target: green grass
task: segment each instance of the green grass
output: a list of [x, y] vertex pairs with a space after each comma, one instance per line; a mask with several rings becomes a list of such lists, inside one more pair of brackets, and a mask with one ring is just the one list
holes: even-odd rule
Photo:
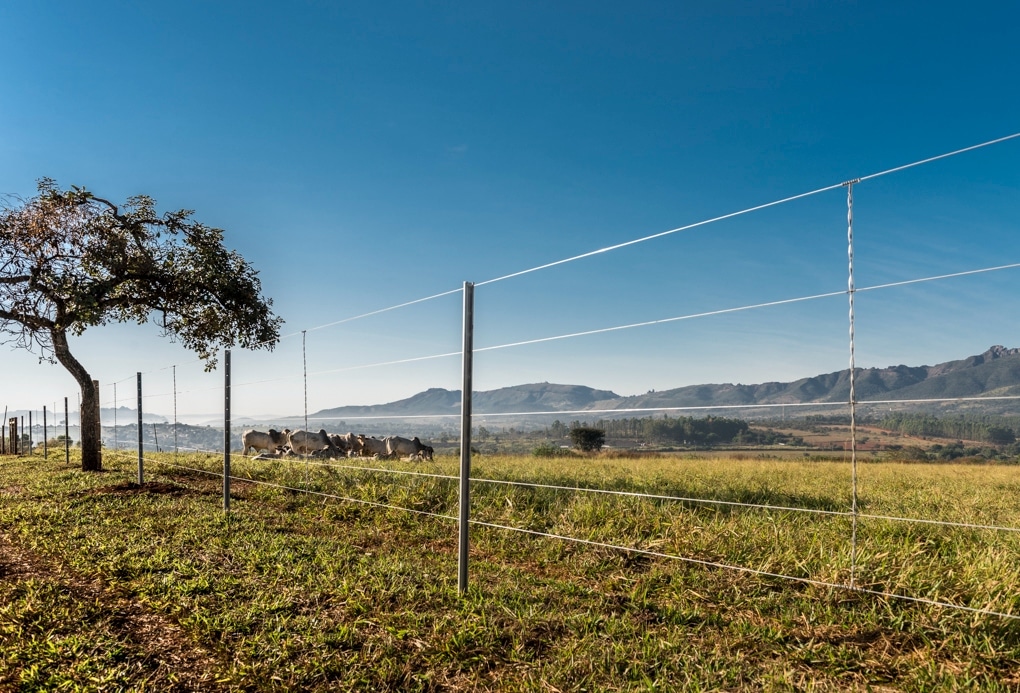
[[[234, 460], [233, 474], [350, 499], [312, 495], [234, 481], [230, 516], [223, 515], [220, 478], [148, 462], [147, 479], [160, 485], [131, 489], [135, 460], [106, 453], [104, 474], [85, 474], [56, 460], [0, 458], [0, 533], [10, 551], [0, 554], [0, 690], [509, 690], [912, 690], [1018, 690], [1020, 683], [1020, 621], [822, 586], [849, 581], [852, 566], [849, 517], [728, 505], [746, 503], [842, 512], [850, 508], [850, 469], [847, 463], [743, 459], [478, 457], [472, 477], [722, 501], [708, 504], [483, 483], [472, 486], [472, 517], [480, 521], [802, 578], [798, 581], [479, 526], [473, 527], [469, 591], [457, 593], [457, 524], [457, 516], [456, 480], [365, 472], [295, 462]], [[1014, 532], [861, 518], [854, 578], [866, 589], [1020, 615], [1020, 544]], [[1020, 468], [867, 463], [859, 469], [860, 509], [863, 514], [1020, 527]], [[439, 457], [434, 464], [362, 461], [361, 465], [456, 475], [457, 460]], [[220, 459], [181, 456], [180, 463], [219, 472]], [[432, 515], [406, 513], [383, 505], [412, 508]], [[153, 458], [173, 463], [172, 453]]]

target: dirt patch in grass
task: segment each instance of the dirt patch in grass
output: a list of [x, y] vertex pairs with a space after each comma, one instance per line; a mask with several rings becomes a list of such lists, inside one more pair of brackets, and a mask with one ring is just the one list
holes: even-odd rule
[[223, 666], [211, 651], [200, 646], [175, 622], [111, 588], [101, 581], [76, 575], [65, 566], [50, 561], [16, 545], [5, 535], [0, 532], [0, 581], [11, 586], [26, 582], [47, 583], [56, 587], [79, 603], [103, 605], [102, 614], [93, 624], [80, 624], [120, 642], [144, 671], [145, 684], [153, 686], [153, 690], [180, 691], [218, 691], [224, 688], [216, 682], [216, 671], [223, 671]]

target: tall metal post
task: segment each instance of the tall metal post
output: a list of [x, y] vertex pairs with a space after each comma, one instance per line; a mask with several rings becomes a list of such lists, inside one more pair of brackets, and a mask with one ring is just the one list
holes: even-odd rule
[[[100, 389], [98, 380], [93, 380], [94, 387], [97, 394], [94, 412], [89, 412], [88, 416], [93, 418], [94, 424], [96, 427], [96, 439], [100, 442], [98, 460], [99, 466], [101, 469], [102, 457], [102, 433], [101, 410], [101, 403], [99, 395]], [[82, 423], [83, 428], [86, 424]], [[84, 415], [82, 418], [85, 419]]]
[[231, 459], [230, 455], [231, 437], [230, 410], [231, 386], [231, 369], [230, 350], [226, 348], [224, 358], [224, 367], [225, 371], [224, 380], [224, 455], [223, 478], [223, 507], [225, 513], [230, 511], [230, 467]]
[[473, 341], [474, 284], [465, 281], [464, 286], [463, 321], [462, 394], [460, 452], [459, 537], [458, 588], [460, 594], [465, 594], [468, 584], [469, 525], [470, 517], [470, 485], [472, 405]]
[[174, 398], [173, 402], [174, 410], [174, 447], [175, 463], [177, 462], [178, 448], [177, 419], [177, 395], [176, 386], [176, 364], [173, 367], [173, 388]]
[[142, 376], [141, 372], [136, 372], [137, 386], [137, 412], [138, 434], [138, 450], [137, 473], [137, 483], [141, 486], [144, 482], [143, 457], [143, 418], [142, 395]]
[[29, 421], [28, 428], [28, 454], [34, 454], [33, 424], [32, 421], [32, 411], [30, 410], [28, 414]]
[[843, 184], [847, 189], [848, 292], [849, 300], [849, 401], [850, 415], [852, 508], [850, 587], [855, 586], [857, 569], [858, 499], [857, 430], [857, 406], [855, 383], [855, 303], [854, 252], [853, 221], [853, 186], [860, 179], [854, 179]]
[[69, 449], [70, 445], [69, 432], [69, 417], [68, 398], [64, 397], [65, 421], [65, 463], [69, 465]]
[[47, 419], [47, 409], [45, 405], [43, 407], [43, 439], [44, 455], [44, 459], [48, 459], [48, 442]]

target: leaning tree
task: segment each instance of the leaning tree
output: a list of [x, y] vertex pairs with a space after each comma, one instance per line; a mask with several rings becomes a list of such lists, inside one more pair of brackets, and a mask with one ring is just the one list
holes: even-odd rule
[[[120, 206], [78, 187], [62, 191], [51, 178], [38, 183], [38, 194], [30, 199], [7, 200], [0, 208], [0, 341], [40, 353], [42, 358], [62, 364], [80, 385], [82, 412], [98, 412], [99, 394], [88, 371], [70, 351], [68, 336], [80, 336], [87, 328], [117, 322], [155, 322], [166, 335], [198, 354], [213, 369], [219, 348], [235, 346], [272, 349], [279, 340], [280, 319], [271, 312], [272, 300], [262, 297], [259, 276], [239, 254], [223, 247], [223, 231], [194, 221], [189, 209], [157, 214], [153, 198], [134, 196]], [[101, 470], [100, 438], [96, 427], [87, 425], [83, 414], [81, 428], [82, 470]]]

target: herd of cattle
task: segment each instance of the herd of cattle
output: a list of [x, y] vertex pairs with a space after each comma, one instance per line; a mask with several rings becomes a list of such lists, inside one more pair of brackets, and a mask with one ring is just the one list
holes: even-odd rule
[[409, 439], [397, 436], [389, 436], [381, 439], [360, 434], [348, 433], [344, 435], [328, 434], [323, 428], [316, 432], [301, 430], [293, 431], [286, 429], [282, 432], [271, 429], [267, 432], [250, 429], [242, 433], [242, 454], [248, 454], [249, 450], [255, 450], [256, 454], [274, 457], [285, 455], [308, 455], [324, 457], [353, 457], [358, 456], [394, 458], [406, 456], [410, 459], [433, 460], [434, 451], [432, 447], [424, 444], [416, 437]]

